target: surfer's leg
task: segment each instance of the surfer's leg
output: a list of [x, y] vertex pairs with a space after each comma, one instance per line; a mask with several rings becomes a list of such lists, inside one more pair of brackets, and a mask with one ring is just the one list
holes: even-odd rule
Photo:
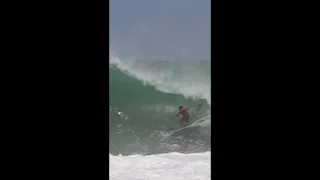
[[189, 125], [189, 116], [186, 116], [181, 119], [181, 120], [183, 124], [183, 127], [185, 127]]
[[183, 127], [184, 123], [183, 118], [180, 120], [180, 127]]
[[186, 127], [188, 125], [186, 121], [182, 121], [181, 123], [181, 127]]
[[181, 127], [185, 127], [188, 126], [189, 118], [190, 117], [183, 117], [180, 121], [180, 125]]
[[188, 115], [185, 119], [186, 123], [186, 126], [190, 125], [189, 124], [190, 115], [189, 117]]

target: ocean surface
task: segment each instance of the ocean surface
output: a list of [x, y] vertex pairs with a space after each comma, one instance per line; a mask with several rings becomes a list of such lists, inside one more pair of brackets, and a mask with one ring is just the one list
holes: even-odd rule
[[[110, 143], [109, 147], [110, 151], [110, 175], [111, 179], [210, 179], [211, 133], [211, 113], [210, 109], [211, 103], [211, 84], [210, 61], [203, 60], [193, 61], [149, 61], [122, 59], [111, 54], [109, 62], [110, 78], [110, 100], [109, 104], [110, 118]], [[172, 118], [178, 111], [179, 104], [185, 107], [192, 106], [190, 110], [191, 120], [192, 125], [184, 129], [180, 130], [180, 117]]]

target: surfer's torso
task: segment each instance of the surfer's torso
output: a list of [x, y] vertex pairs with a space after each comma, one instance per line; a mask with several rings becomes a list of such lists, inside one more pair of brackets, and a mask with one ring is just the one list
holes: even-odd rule
[[181, 127], [185, 127], [189, 124], [189, 120], [190, 116], [189, 118], [189, 113], [187, 108], [184, 108], [180, 110], [179, 114], [183, 115], [182, 116], [181, 121], [180, 119], [180, 123]]
[[189, 116], [188, 109], [186, 108], [184, 108], [180, 110], [180, 114], [184, 117]]

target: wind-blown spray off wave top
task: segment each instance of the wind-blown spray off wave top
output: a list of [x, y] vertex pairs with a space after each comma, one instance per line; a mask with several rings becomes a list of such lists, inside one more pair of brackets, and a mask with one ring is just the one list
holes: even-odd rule
[[[111, 56], [109, 64], [110, 77], [110, 153], [115, 155], [120, 154], [124, 155], [133, 154], [155, 154], [169, 152], [201, 152], [210, 150], [210, 130], [211, 116], [210, 107], [211, 103], [210, 90], [210, 61], [177, 61], [173, 62], [165, 61], [137, 61], [123, 60], [117, 57]], [[171, 118], [177, 113], [179, 105], [187, 106], [192, 105], [196, 105], [190, 109], [191, 119], [191, 123], [196, 122], [190, 127], [171, 134], [172, 129], [179, 129], [179, 117]]]

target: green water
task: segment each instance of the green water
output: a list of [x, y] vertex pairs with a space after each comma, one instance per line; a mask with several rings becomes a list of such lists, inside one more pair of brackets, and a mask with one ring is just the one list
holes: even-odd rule
[[[179, 118], [172, 118], [178, 111], [178, 105], [188, 106], [192, 104], [198, 104], [190, 110], [191, 117], [195, 119], [197, 117], [210, 112], [210, 105], [205, 97], [210, 97], [208, 89], [204, 89], [210, 87], [210, 63], [205, 61], [184, 63], [174, 62], [140, 62], [125, 64], [110, 67], [110, 148], [110, 152], [116, 154], [122, 154], [145, 153], [149, 154], [172, 151], [164, 146], [164, 144], [171, 144], [167, 141], [163, 141], [163, 135], [171, 128], [179, 128]], [[189, 137], [191, 133], [199, 131], [191, 128], [185, 132], [187, 136], [181, 135], [188, 141], [187, 145], [193, 147], [192, 151], [203, 150], [204, 148], [200, 148], [198, 136]], [[178, 140], [175, 143], [181, 144], [182, 140]], [[184, 147], [186, 151], [189, 147]]]

